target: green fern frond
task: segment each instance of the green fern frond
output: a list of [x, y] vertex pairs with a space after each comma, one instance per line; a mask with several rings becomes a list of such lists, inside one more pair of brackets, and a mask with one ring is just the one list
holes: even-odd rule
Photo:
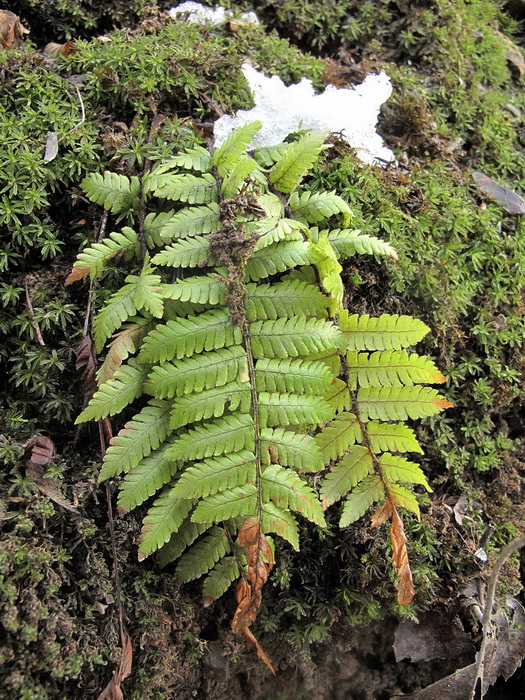
[[148, 392], [158, 398], [170, 398], [198, 392], [216, 387], [220, 387], [238, 378], [243, 381], [248, 378], [245, 350], [240, 346], [233, 346], [212, 352], [203, 353], [198, 356], [162, 364], [153, 368], [145, 387]]
[[275, 503], [269, 502], [263, 505], [262, 512], [262, 529], [264, 533], [273, 533], [278, 535], [291, 544], [295, 551], [299, 551], [299, 529], [298, 524], [295, 518], [292, 514], [276, 505]]
[[262, 427], [295, 426], [302, 426], [307, 425], [314, 426], [326, 422], [334, 415], [330, 406], [322, 397], [305, 394], [285, 394], [261, 392], [258, 397], [260, 422]]
[[213, 494], [200, 500], [192, 515], [193, 522], [220, 522], [241, 516], [251, 516], [257, 514], [257, 488], [255, 484], [244, 484], [244, 485]]
[[225, 280], [218, 276], [205, 275], [201, 276], [190, 277], [176, 282], [172, 284], [166, 284], [163, 288], [163, 294], [164, 298], [206, 306], [211, 306], [224, 305], [226, 293]]
[[386, 420], [405, 420], [409, 418], [415, 419], [434, 415], [454, 405], [446, 400], [433, 388], [416, 386], [406, 387], [375, 387], [359, 389], [357, 399], [363, 420], [373, 419]]
[[258, 121], [254, 121], [235, 130], [230, 133], [223, 144], [214, 153], [213, 160], [220, 176], [224, 178], [233, 171], [236, 165], [246, 151], [248, 146], [257, 132], [262, 128], [262, 122]]
[[284, 216], [285, 209], [284, 205], [279, 196], [273, 193], [266, 193], [258, 196], [257, 203], [264, 210], [266, 217], [260, 220], [260, 223], [262, 223], [277, 219]]
[[255, 454], [247, 450], [242, 450], [237, 453], [228, 454], [211, 459], [207, 459], [186, 469], [175, 486], [174, 493], [178, 498], [198, 498], [203, 497], [250, 483], [254, 483], [256, 478]]
[[437, 369], [435, 365], [429, 358], [413, 353], [409, 355], [405, 350], [387, 350], [369, 354], [353, 351], [347, 352], [347, 359], [351, 388], [364, 387], [381, 387], [412, 385], [418, 383], [430, 384], [445, 382], [445, 378]]
[[114, 214], [140, 207], [140, 194], [141, 184], [139, 178], [134, 176], [131, 179], [123, 175], [106, 171], [104, 174], [94, 173], [87, 176], [81, 183], [82, 189], [89, 199]]
[[330, 192], [311, 192], [308, 191], [301, 193], [294, 192], [290, 198], [289, 204], [297, 218], [308, 223], [318, 223], [329, 217], [341, 213], [351, 216], [352, 212], [347, 203], [339, 196], [334, 191]]
[[143, 393], [143, 384], [150, 370], [149, 365], [143, 365], [135, 360], [130, 360], [129, 364], [120, 366], [116, 371], [114, 377], [101, 385], [91, 399], [88, 405], [78, 417], [74, 423], [77, 424], [91, 420], [99, 420], [119, 413], [129, 404]]
[[210, 528], [211, 524], [207, 523], [194, 523], [188, 518], [182, 524], [177, 531], [171, 535], [170, 540], [159, 549], [158, 556], [159, 564], [162, 567], [179, 558], [184, 551], [202, 534]]
[[375, 475], [370, 475], [365, 478], [352, 492], [347, 498], [344, 504], [341, 515], [340, 523], [340, 527], [346, 527], [363, 516], [366, 511], [373, 503], [385, 500], [385, 491], [379, 477]]
[[152, 399], [147, 405], [126, 424], [119, 434], [111, 439], [109, 447], [104, 457], [103, 464], [99, 479], [100, 482], [129, 470], [137, 465], [143, 457], [147, 456], [161, 445], [171, 432], [169, 425], [170, 419], [171, 402]]
[[288, 319], [282, 317], [276, 320], [256, 321], [249, 325], [254, 357], [258, 359], [265, 358], [282, 358], [307, 356], [313, 353], [338, 348], [343, 341], [340, 332], [336, 326], [324, 320], [299, 316], [294, 316]]
[[333, 376], [336, 377], [340, 375], [341, 371], [341, 357], [338, 352], [330, 349], [322, 352], [312, 353], [309, 358], [310, 359], [315, 360], [324, 364], [329, 368]]
[[176, 300], [172, 300], [168, 297], [172, 289], [172, 284], [164, 284], [162, 290], [164, 301], [164, 311], [163, 320], [167, 321], [172, 320], [177, 320], [181, 317], [195, 316], [209, 309], [211, 307], [205, 305], [189, 302], [181, 302]]
[[338, 378], [334, 378], [328, 390], [324, 395], [324, 398], [332, 408], [333, 413], [339, 413], [351, 410], [352, 408], [352, 401], [349, 389], [347, 383]]
[[141, 532], [141, 540], [139, 550], [139, 561], [143, 560], [171, 539], [172, 533], [177, 531], [193, 507], [193, 501], [174, 498], [171, 489], [166, 489], [156, 500], [146, 515]]
[[303, 240], [304, 236], [305, 228], [302, 224], [292, 219], [283, 218], [279, 215], [261, 220], [252, 224], [248, 224], [246, 228], [247, 232], [259, 237], [256, 245], [255, 250], [259, 250], [279, 241], [284, 240]]
[[155, 329], [149, 333], [145, 339], [138, 359], [143, 362], [164, 362], [173, 358], [179, 359], [207, 350], [213, 350], [241, 343], [242, 339], [241, 331], [237, 326], [233, 326], [228, 312], [221, 309], [206, 312], [202, 314], [157, 325]]
[[362, 441], [362, 434], [358, 419], [353, 413], [341, 413], [316, 435], [314, 439], [320, 450], [325, 464], [329, 464], [331, 460], [334, 460], [341, 456], [351, 447], [357, 442]]
[[353, 445], [343, 457], [329, 472], [326, 476], [322, 484], [320, 494], [324, 504], [330, 505], [345, 496], [351, 489], [355, 487], [367, 477], [373, 470], [373, 466], [372, 457], [367, 447], [360, 445]]
[[227, 591], [230, 586], [240, 575], [240, 569], [236, 558], [232, 556], [228, 556], [223, 558], [211, 569], [203, 582], [202, 592], [206, 603], [219, 598]]
[[249, 175], [251, 175], [258, 167], [257, 162], [252, 158], [245, 156], [238, 161], [232, 170], [223, 181], [221, 189], [223, 197], [226, 199], [230, 199], [238, 194]]
[[212, 174], [205, 173], [199, 177], [189, 174], [179, 174], [166, 176], [163, 180], [159, 187], [154, 190], [154, 195], [160, 198], [183, 202], [190, 204], [204, 204], [218, 201], [218, 187], [215, 179]]
[[127, 284], [111, 296], [107, 303], [95, 318], [93, 325], [95, 347], [98, 353], [103, 349], [105, 341], [127, 320], [138, 312], [134, 302], [135, 294], [135, 285], [131, 284]]
[[281, 158], [271, 169], [269, 175], [269, 179], [278, 190], [285, 193], [291, 193], [300, 182], [308, 170], [313, 166], [324, 147], [324, 142], [327, 134], [322, 132], [303, 135], [299, 140], [288, 145], [283, 151]]
[[397, 260], [398, 256], [394, 248], [388, 243], [376, 237], [363, 234], [358, 230], [340, 229], [335, 229], [330, 231], [325, 231], [331, 244], [336, 251], [340, 259], [345, 259], [356, 254], [364, 254], [390, 257]]
[[212, 158], [208, 150], [200, 146], [196, 146], [182, 152], [156, 167], [154, 172], [164, 172], [176, 168], [181, 168], [194, 170], [200, 172], [210, 172], [212, 168], [213, 164]]
[[161, 237], [161, 232], [166, 225], [170, 222], [174, 215], [174, 212], [161, 212], [159, 213], [150, 213], [145, 217], [143, 227], [145, 239], [148, 248], [164, 246], [166, 241]]
[[246, 273], [247, 279], [255, 282], [263, 278], [291, 269], [300, 265], [307, 265], [310, 261], [310, 244], [301, 240], [285, 240], [272, 244], [254, 252], [254, 254], [250, 257], [246, 266]]
[[133, 300], [135, 307], [139, 310], [145, 310], [155, 318], [162, 318], [163, 312], [163, 296], [160, 276], [152, 273], [152, 269], [146, 264], [140, 275], [128, 275], [124, 282], [134, 285], [135, 289]]
[[283, 509], [290, 509], [298, 512], [310, 521], [322, 527], [326, 526], [322, 507], [316, 495], [308, 485], [294, 472], [284, 468], [279, 465], [273, 464], [264, 468], [262, 474], [262, 492], [264, 501], [272, 500]]
[[419, 342], [430, 330], [422, 321], [406, 316], [384, 314], [378, 317], [371, 317], [367, 315], [360, 316], [356, 314], [350, 315], [345, 311], [340, 315], [339, 326], [344, 335], [349, 350], [398, 350]]
[[428, 492], [432, 491], [425, 476], [419, 465], [404, 458], [387, 453], [381, 455], [379, 459], [380, 472], [387, 482], [400, 482], [414, 484], [422, 484]]
[[171, 447], [173, 438], [168, 438], [152, 453], [140, 460], [138, 464], [130, 469], [121, 483], [118, 499], [119, 513], [127, 512], [142, 504], [162, 487], [169, 483], [180, 467], [181, 463], [172, 460], [167, 457], [167, 451]]
[[252, 417], [248, 414], [234, 414], [200, 425], [178, 438], [169, 453], [172, 459], [189, 461], [227, 454], [245, 449], [253, 451], [255, 444]]
[[176, 569], [176, 578], [181, 582], [187, 582], [195, 579], [205, 574], [223, 557], [231, 551], [230, 545], [224, 529], [219, 527], [213, 527], [210, 532], [195, 544], [181, 557]]
[[220, 230], [219, 211], [218, 203], [212, 202], [202, 206], [187, 207], [174, 214], [171, 214], [169, 219], [160, 230], [159, 234], [163, 243], [176, 239], [215, 233]]
[[330, 304], [329, 308], [332, 316], [339, 315], [343, 310], [343, 305], [344, 287], [341, 276], [342, 267], [339, 262], [336, 254], [326, 236], [321, 236], [317, 242], [311, 245], [310, 250], [310, 259], [317, 269], [320, 283], [323, 290], [330, 299]]
[[262, 462], [267, 465], [274, 463], [295, 468], [300, 471], [307, 472], [316, 472], [321, 470], [324, 466], [321, 453], [313, 437], [305, 434], [299, 434], [279, 428], [271, 429], [262, 429], [260, 442]]
[[249, 321], [262, 320], [276, 320], [280, 318], [301, 315], [315, 317], [323, 316], [329, 303], [328, 298], [315, 286], [300, 280], [288, 280], [273, 284], [247, 285], [247, 294], [245, 302], [246, 315]]
[[163, 300], [160, 291], [160, 279], [158, 275], [148, 274], [149, 270], [146, 266], [140, 275], [128, 275], [125, 279], [126, 284], [112, 296], [96, 317], [93, 326], [95, 347], [99, 353], [102, 349], [107, 338], [127, 320], [141, 309], [145, 310], [155, 317], [160, 318], [163, 312]]
[[414, 493], [403, 487], [397, 484], [388, 484], [388, 495], [394, 502], [397, 507], [401, 507], [414, 513], [419, 521], [420, 515], [420, 511], [418, 502]]
[[322, 363], [304, 360], [284, 359], [262, 359], [257, 363], [256, 372], [256, 385], [258, 391], [277, 392], [284, 393], [291, 392], [321, 395], [326, 392], [332, 379], [331, 373], [328, 367]]
[[281, 159], [288, 146], [287, 144], [279, 144], [279, 145], [267, 147], [260, 147], [255, 150], [253, 155], [256, 161], [263, 167], [270, 167]]
[[108, 346], [108, 351], [103, 363], [97, 372], [97, 379], [100, 386], [113, 377], [119, 366], [132, 354], [138, 351], [144, 338], [151, 329], [153, 322], [141, 317], [135, 317], [132, 323], [127, 324], [117, 333], [113, 337], [113, 339]]
[[393, 424], [376, 421], [370, 421], [367, 425], [367, 434], [374, 452], [384, 452], [388, 451], [407, 452], [414, 452], [423, 453], [414, 431], [403, 423], [395, 423]]
[[76, 261], [73, 266], [72, 281], [86, 277], [89, 275], [90, 279], [95, 279], [101, 275], [106, 264], [110, 260], [116, 257], [123, 257], [126, 261], [138, 255], [140, 251], [140, 247], [137, 234], [134, 230], [126, 226], [119, 232], [113, 232], [106, 238], [100, 242], [94, 243], [79, 254]]
[[248, 413], [251, 405], [251, 396], [249, 384], [245, 382], [234, 381], [219, 387], [215, 387], [196, 394], [192, 394], [176, 399], [173, 405], [170, 427], [175, 429], [207, 419], [220, 417], [227, 411], [238, 411], [242, 413]]
[[183, 268], [201, 267], [215, 264], [216, 260], [210, 252], [210, 244], [208, 239], [203, 236], [197, 236], [180, 240], [176, 243], [167, 247], [152, 258], [152, 264]]

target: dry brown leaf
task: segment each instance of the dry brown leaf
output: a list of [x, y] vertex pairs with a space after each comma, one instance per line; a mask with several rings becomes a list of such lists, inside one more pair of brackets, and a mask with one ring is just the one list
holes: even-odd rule
[[397, 663], [406, 657], [413, 663], [433, 660], [439, 658], [456, 658], [463, 654], [474, 652], [474, 644], [468, 635], [453, 621], [452, 617], [436, 612], [428, 612], [418, 615], [418, 623], [408, 619], [400, 622], [395, 632], [394, 651]]
[[232, 622], [232, 631], [237, 635], [242, 637], [256, 648], [259, 657], [275, 676], [275, 672], [268, 657], [249, 628], [256, 618], [257, 611], [262, 601], [262, 588], [266, 582], [270, 571], [274, 563], [272, 550], [267, 540], [261, 530], [259, 518], [251, 517], [246, 520], [239, 531], [238, 536], [238, 543], [247, 549], [247, 577], [242, 577], [237, 586], [237, 598], [238, 606]]
[[[485, 695], [489, 686], [493, 685], [501, 674], [506, 680], [514, 673], [521, 663], [525, 655], [525, 612], [521, 604], [512, 598], [508, 603], [513, 613], [511, 620], [501, 609], [493, 618], [496, 629], [496, 636], [490, 639], [484, 654], [484, 684], [481, 693], [481, 698]], [[476, 675], [477, 664], [473, 663], [434, 683], [413, 694], [402, 697], [413, 700], [466, 700], [471, 697], [471, 691]]]
[[51, 58], [67, 57], [78, 50], [75, 47], [74, 42], [71, 40], [63, 44], [53, 42], [49, 42], [44, 48], [43, 53]]
[[387, 522], [391, 518], [392, 514], [393, 506], [391, 501], [387, 500], [380, 508], [376, 510], [371, 519], [371, 527], [378, 527]]
[[84, 398], [86, 402], [90, 400], [97, 388], [96, 369], [96, 359], [93, 341], [90, 335], [85, 335], [75, 351], [76, 359], [75, 366], [78, 371], [82, 371], [81, 377], [83, 388]]
[[405, 535], [402, 521], [397, 510], [394, 506], [392, 512], [392, 519], [390, 535], [393, 548], [393, 559], [396, 569], [398, 577], [397, 589], [398, 593], [397, 599], [400, 605], [408, 605], [413, 599], [415, 593], [406, 545], [407, 539]]
[[30, 439], [26, 444], [26, 448], [31, 450], [30, 455], [26, 462], [26, 473], [32, 476], [37, 487], [40, 492], [55, 503], [70, 512], [78, 513], [77, 509], [64, 496], [61, 490], [61, 485], [57, 480], [45, 477], [44, 467], [48, 466], [55, 456], [56, 452], [55, 446], [52, 440], [46, 436], [37, 435]]
[[90, 272], [90, 268], [83, 268], [73, 267], [72, 271], [68, 276], [65, 281], [66, 286], [71, 284], [76, 281], [86, 278]]
[[30, 439], [25, 445], [26, 449], [31, 449], [31, 454], [27, 462], [28, 469], [47, 466], [52, 460], [56, 453], [54, 442], [49, 438], [41, 435], [37, 435]]
[[124, 696], [122, 692], [121, 685], [124, 679], [130, 675], [132, 667], [132, 646], [131, 639], [125, 630], [122, 634], [122, 655], [119, 665], [115, 671], [111, 680], [104, 690], [99, 696], [97, 700], [124, 700]]
[[497, 183], [491, 178], [480, 172], [474, 172], [472, 175], [474, 181], [481, 191], [487, 198], [497, 202], [510, 214], [515, 215], [520, 215], [525, 214], [525, 200], [518, 194]]
[[371, 522], [372, 527], [377, 527], [385, 523], [391, 519], [391, 523], [390, 536], [393, 549], [393, 561], [398, 577], [397, 590], [398, 594], [397, 597], [399, 605], [408, 605], [412, 600], [415, 593], [406, 545], [407, 539], [405, 535], [402, 521], [394, 503], [389, 497], [386, 502], [373, 514]]
[[465, 495], [461, 495], [455, 505], [453, 509], [455, 519], [457, 524], [461, 526], [463, 525], [463, 518], [468, 511], [468, 503]]
[[11, 12], [6, 10], [0, 10], [0, 48], [9, 49], [16, 49], [22, 45], [25, 33], [26, 34], [30, 32], [22, 25], [18, 16]]

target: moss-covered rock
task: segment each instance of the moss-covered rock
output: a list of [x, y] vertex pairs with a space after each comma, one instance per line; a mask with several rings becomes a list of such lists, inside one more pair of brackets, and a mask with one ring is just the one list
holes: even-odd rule
[[[306, 75], [320, 88], [325, 81], [355, 82], [372, 69], [386, 68], [394, 80], [394, 96], [384, 109], [380, 128], [404, 167], [381, 169], [361, 165], [346, 146], [337, 144], [337, 156], [314, 171], [309, 186], [338, 190], [353, 207], [355, 227], [393, 242], [400, 261], [383, 265], [373, 260], [349, 264], [345, 270], [349, 297], [357, 313], [410, 313], [424, 319], [433, 330], [424, 350], [435, 356], [448, 378], [447, 392], [457, 408], [419, 429], [426, 454], [421, 463], [436, 492], [422, 501], [422, 521], [408, 521], [409, 548], [417, 594], [410, 616], [433, 604], [446, 606], [470, 578], [484, 575], [488, 568], [473, 553], [483, 546], [491, 559], [523, 524], [524, 348], [525, 230], [521, 219], [508, 216], [497, 204], [485, 204], [470, 179], [471, 170], [481, 170], [516, 190], [525, 187], [524, 98], [519, 66], [508, 58], [515, 25], [492, 0], [414, 2], [320, 2], [257, 2], [259, 16], [277, 31], [249, 26], [202, 27], [176, 23], [161, 14], [135, 28], [144, 4], [49, 3], [12, 2], [37, 44], [74, 37], [77, 51], [66, 59], [48, 59], [32, 48], [0, 52], [0, 75], [4, 88], [0, 102], [0, 185], [0, 370], [5, 379], [0, 404], [2, 518], [7, 532], [1, 550], [2, 689], [21, 698], [92, 697], [108, 682], [119, 654], [118, 618], [104, 492], [96, 485], [98, 434], [90, 429], [79, 432], [72, 424], [83, 403], [74, 358], [91, 302], [97, 305], [121, 282], [124, 273], [116, 263], [93, 296], [63, 285], [78, 249], [119, 224], [84, 199], [79, 184], [88, 173], [108, 169], [130, 175], [188, 145], [206, 142], [206, 130], [218, 114], [251, 106], [251, 98], [239, 68], [245, 58], [293, 83]], [[335, 636], [357, 646], [350, 626], [366, 624], [396, 610], [386, 537], [362, 523], [338, 532], [334, 506], [328, 532], [305, 530], [301, 554], [285, 551], [267, 589], [259, 623], [270, 655], [302, 679], [289, 684], [293, 697], [336, 697], [333, 674], [316, 678], [312, 670]], [[116, 520], [123, 604], [135, 653], [133, 674], [124, 687], [132, 698], [241, 698], [243, 684], [253, 698], [278, 697], [279, 685], [269, 686], [251, 656], [227, 631], [233, 599], [202, 611], [197, 588], [180, 591], [155, 563], [134, 564], [139, 517]], [[67, 512], [36, 488], [33, 477], [26, 474], [23, 443], [37, 432], [53, 438], [60, 454], [48, 471], [80, 514]], [[51, 162], [43, 161], [49, 132], [57, 133], [58, 154]], [[460, 525], [451, 509], [464, 493], [468, 515]], [[519, 588], [515, 563], [507, 568], [506, 591]], [[418, 685], [407, 672], [396, 688], [407, 693]], [[102, 38], [88, 38], [116, 25], [123, 25]], [[254, 2], [232, 3], [236, 8], [253, 9]], [[309, 54], [308, 50], [332, 58], [328, 63]]]

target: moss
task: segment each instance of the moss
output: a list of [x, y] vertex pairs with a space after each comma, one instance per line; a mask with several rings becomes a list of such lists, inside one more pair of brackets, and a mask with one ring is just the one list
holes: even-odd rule
[[88, 37], [108, 31], [116, 26], [125, 26], [135, 23], [145, 10], [157, 4], [146, 0], [113, 0], [104, 3], [103, 7], [95, 0], [13, 0], [10, 4], [10, 10], [20, 16], [24, 25], [31, 28], [31, 37], [33, 41], [45, 44], [51, 41], [65, 41], [82, 37]]

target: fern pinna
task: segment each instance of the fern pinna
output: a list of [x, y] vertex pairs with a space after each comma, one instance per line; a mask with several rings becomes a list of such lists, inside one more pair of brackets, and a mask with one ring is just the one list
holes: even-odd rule
[[[96, 351], [108, 350], [98, 375], [99, 387], [77, 422], [117, 415], [137, 400], [141, 408], [112, 441], [103, 459], [100, 481], [123, 474], [118, 501], [121, 514], [149, 501], [141, 535], [140, 560], [158, 550], [162, 564], [177, 560], [176, 575], [182, 583], [203, 576], [204, 603], [209, 604], [237, 581], [237, 602], [232, 629], [256, 646], [260, 657], [272, 667], [250, 630], [261, 600], [261, 590], [273, 565], [274, 534], [299, 549], [297, 514], [323, 528], [325, 508], [343, 498], [341, 527], [361, 517], [373, 502], [379, 505], [373, 517], [374, 525], [390, 520], [400, 602], [409, 602], [413, 593], [399, 508], [418, 512], [416, 497], [406, 484], [428, 485], [419, 466], [394, 453], [421, 451], [413, 432], [402, 420], [435, 414], [449, 404], [424, 384], [444, 381], [430, 360], [405, 351], [429, 330], [421, 322], [405, 316], [360, 317], [344, 310], [340, 260], [357, 253], [397, 256], [389, 244], [346, 227], [352, 215], [346, 202], [335, 193], [302, 191], [298, 185], [324, 149], [325, 134], [310, 133], [287, 145], [247, 153], [247, 146], [261, 125], [257, 122], [234, 131], [213, 156], [199, 146], [156, 166], [140, 179], [110, 173], [89, 176], [82, 184], [87, 196], [116, 215], [136, 214], [140, 230], [127, 227], [82, 251], [67, 282], [100, 275], [111, 258], [142, 259], [142, 270], [129, 275], [94, 318]], [[327, 470], [318, 497], [306, 475]], [[345, 228], [319, 229], [322, 221], [339, 219]], [[145, 202], [153, 211], [138, 213]]]

